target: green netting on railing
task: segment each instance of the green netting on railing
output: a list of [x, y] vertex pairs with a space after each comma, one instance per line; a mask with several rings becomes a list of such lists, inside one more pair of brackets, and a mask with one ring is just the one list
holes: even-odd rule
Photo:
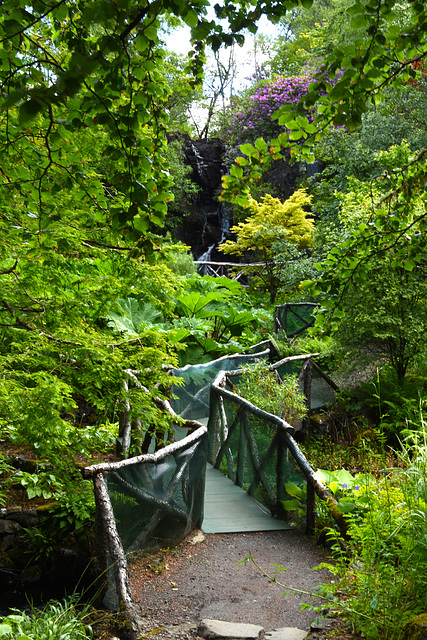
[[174, 377], [180, 378], [184, 381], [182, 386], [174, 385], [173, 390], [174, 399], [172, 405], [175, 412], [183, 418], [187, 419], [200, 420], [207, 419], [209, 415], [209, 407], [210, 387], [213, 380], [220, 371], [232, 371], [240, 369], [243, 364], [254, 362], [261, 358], [268, 359], [269, 354], [265, 349], [261, 354], [257, 352], [246, 354], [237, 354], [233, 356], [225, 357], [203, 364], [197, 365], [188, 365], [180, 369], [173, 370]]
[[146, 462], [134, 464], [108, 473], [106, 481], [117, 524], [117, 529], [126, 553], [131, 554], [137, 551], [175, 545], [193, 529], [201, 525], [203, 517], [204, 494], [208, 440], [206, 432], [200, 439], [183, 447], [156, 463]]
[[282, 508], [281, 501], [289, 498], [285, 490], [285, 483], [292, 482], [302, 488], [304, 481], [304, 477], [286, 446], [283, 430], [253, 414], [245, 408], [214, 392], [213, 397], [209, 425], [209, 460], [213, 466], [231, 479], [267, 508], [274, 515], [287, 520], [290, 514]]
[[[310, 410], [314, 411], [324, 407], [330, 405], [334, 402], [336, 392], [335, 390], [316, 369], [311, 369]], [[301, 360], [295, 361], [285, 363], [276, 369], [282, 379], [286, 375], [292, 374], [297, 375], [300, 373], [302, 364]], [[302, 378], [299, 384], [301, 392], [304, 392], [304, 380]]]
[[315, 371], [313, 371], [312, 376], [310, 401], [311, 411], [315, 411], [324, 407], [332, 405], [335, 399], [336, 392], [324, 378]]
[[314, 324], [314, 311], [318, 305], [315, 303], [287, 303], [282, 305], [276, 306], [274, 314], [274, 325], [275, 333], [278, 334], [280, 330], [284, 331], [287, 337], [290, 338], [299, 334]]

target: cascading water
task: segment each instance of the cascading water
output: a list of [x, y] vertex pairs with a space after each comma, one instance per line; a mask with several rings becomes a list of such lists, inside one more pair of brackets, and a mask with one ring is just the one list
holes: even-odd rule
[[221, 243], [225, 241], [228, 237], [230, 233], [230, 217], [229, 210], [223, 202], [220, 206], [221, 213], [220, 218], [221, 227], [220, 228], [222, 233], [221, 236]]
[[[209, 244], [207, 249], [203, 253], [197, 260], [197, 262], [210, 262], [212, 259], [212, 254], [215, 248], [229, 237], [230, 231], [230, 219], [229, 212], [225, 205], [220, 204], [214, 212], [209, 213], [204, 210], [204, 224], [202, 234], [202, 245], [206, 245], [206, 238], [208, 234], [209, 226], [209, 217], [213, 218], [217, 221], [219, 221], [219, 228], [220, 234], [219, 241]], [[206, 272], [206, 268], [199, 269], [199, 272]]]
[[[230, 237], [230, 213], [223, 204], [219, 206], [218, 201], [218, 194], [221, 188], [221, 176], [226, 172], [223, 162], [225, 147], [222, 141], [218, 139], [202, 140], [191, 140], [187, 135], [184, 139], [185, 163], [192, 168], [191, 179], [199, 188], [198, 197], [187, 208], [177, 230], [177, 238], [191, 247], [194, 256], [197, 261], [224, 261], [224, 256], [217, 251], [218, 245]], [[267, 181], [277, 196], [283, 201], [291, 196], [302, 176], [313, 179], [322, 172], [322, 165], [318, 162], [306, 165], [299, 163], [289, 163], [286, 158], [290, 154], [285, 154], [285, 159], [276, 162], [266, 176]]]
[[206, 176], [207, 165], [203, 157], [200, 153], [197, 147], [191, 140], [189, 144], [191, 149], [191, 150], [195, 159], [196, 166], [199, 177], [203, 180]]
[[197, 270], [200, 275], [207, 275], [208, 273], [208, 267], [199, 263], [207, 263], [211, 262], [212, 255], [212, 251], [213, 251], [216, 245], [212, 243], [208, 248], [198, 259], [197, 261], [199, 265]]
[[178, 238], [183, 242], [191, 247], [196, 260], [210, 261], [215, 258], [212, 254], [219, 243], [223, 233], [221, 226], [221, 211], [219, 207], [217, 198], [221, 183], [221, 177], [225, 170], [222, 161], [224, 150], [224, 144], [219, 140], [192, 140], [185, 138], [185, 161], [192, 169], [190, 176], [192, 181], [199, 186], [199, 192], [190, 209], [187, 208], [186, 215], [179, 226], [178, 232]]

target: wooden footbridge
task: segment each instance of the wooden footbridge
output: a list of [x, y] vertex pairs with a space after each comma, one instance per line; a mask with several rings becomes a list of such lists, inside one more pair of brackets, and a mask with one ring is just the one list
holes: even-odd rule
[[272, 517], [268, 510], [225, 476], [218, 470], [214, 469], [212, 465], [208, 464], [206, 475], [204, 514], [202, 529], [205, 533], [229, 533], [270, 531], [290, 529], [289, 525], [283, 521]]
[[[224, 533], [255, 532], [282, 530], [291, 529], [289, 525], [283, 521], [272, 517], [270, 512], [260, 503], [250, 496], [240, 487], [209, 463], [207, 465], [204, 498], [204, 512], [202, 530], [207, 534]], [[208, 418], [198, 418], [199, 422], [207, 425]]]
[[[156, 399], [160, 406], [182, 420], [176, 422], [176, 430], [183, 430], [182, 437], [176, 436], [175, 441], [153, 452], [110, 463], [93, 465], [82, 470], [83, 477], [92, 477], [95, 491], [97, 544], [100, 550], [99, 567], [107, 574], [110, 587], [116, 591], [118, 606], [122, 607], [133, 629], [137, 630], [137, 619], [128, 581], [127, 560], [142, 549], [151, 549], [154, 544], [174, 545], [194, 528], [201, 528], [207, 533], [245, 532], [289, 529], [283, 502], [289, 498], [287, 491], [291, 486], [306, 487], [306, 527], [309, 532], [314, 528], [315, 494], [334, 507], [336, 501], [319, 481], [292, 436], [295, 429], [281, 418], [256, 407], [235, 392], [241, 365], [249, 359], [269, 358], [270, 350], [261, 342], [251, 354], [226, 356], [214, 362], [181, 369], [175, 374], [184, 381], [184, 386], [174, 388], [174, 408], [166, 400]], [[308, 410], [326, 401], [325, 384], [332, 392], [336, 386], [311, 359], [310, 355], [288, 357], [270, 366], [280, 378], [283, 367], [302, 366], [298, 377], [306, 395]], [[128, 411], [123, 422], [122, 440], [130, 444], [133, 425]], [[137, 372], [129, 371], [130, 380], [138, 387]], [[331, 511], [340, 517], [339, 510]]]

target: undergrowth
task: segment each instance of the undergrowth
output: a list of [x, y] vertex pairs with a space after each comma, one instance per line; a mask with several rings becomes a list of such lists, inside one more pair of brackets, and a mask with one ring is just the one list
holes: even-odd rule
[[77, 596], [67, 597], [63, 602], [51, 601], [42, 609], [31, 608], [31, 615], [14, 609], [12, 614], [0, 618], [0, 637], [6, 640], [91, 640], [94, 636], [92, 628], [87, 622], [88, 618], [89, 607], [77, 608]]
[[237, 390], [239, 394], [257, 407], [282, 418], [291, 424], [304, 417], [307, 411], [305, 396], [300, 391], [296, 375], [287, 375], [280, 379], [275, 371], [270, 370], [268, 363], [260, 360], [257, 363], [242, 366], [242, 379]]

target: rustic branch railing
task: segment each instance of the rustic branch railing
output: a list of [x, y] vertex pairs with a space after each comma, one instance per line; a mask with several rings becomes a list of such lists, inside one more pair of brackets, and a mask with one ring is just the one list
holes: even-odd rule
[[226, 262], [200, 261], [196, 261], [198, 273], [202, 275], [208, 275], [214, 277], [219, 277], [224, 276], [239, 281], [246, 276], [248, 276], [253, 272], [260, 274], [265, 270], [266, 266], [264, 262], [246, 264]]
[[[302, 430], [307, 433], [309, 431], [310, 413], [315, 410], [323, 407], [327, 404], [332, 402], [335, 393], [340, 388], [336, 384], [319, 366], [313, 359], [320, 354], [317, 353], [309, 354], [285, 357], [271, 365], [272, 369], [277, 371], [283, 367], [292, 363], [303, 361], [303, 364], [297, 376], [306, 399], [307, 414], [302, 423]], [[313, 379], [313, 369], [317, 376]]]
[[[187, 434], [183, 439], [168, 445], [153, 453], [148, 453], [114, 462], [89, 466], [82, 470], [83, 477], [93, 479], [96, 507], [96, 527], [99, 573], [108, 576], [112, 570], [115, 578], [110, 583], [117, 593], [116, 606], [123, 611], [129, 621], [130, 637], [136, 638], [140, 631], [130, 588], [127, 560], [127, 555], [142, 547], [145, 541], [158, 535], [156, 527], [164, 523], [181, 537], [202, 523], [206, 464], [207, 458], [252, 495], [262, 500], [274, 515], [284, 516], [280, 501], [285, 498], [284, 486], [295, 466], [307, 480], [307, 532], [314, 529], [314, 493], [328, 501], [334, 515], [343, 529], [342, 517], [336, 507], [336, 503], [316, 477], [292, 436], [294, 428], [278, 417], [262, 410], [226, 388], [226, 384], [233, 388], [231, 377], [240, 375], [240, 371], [220, 371], [212, 384], [212, 375], [227, 364], [231, 357], [227, 356], [212, 362], [209, 381], [204, 380], [206, 372], [195, 374], [204, 381], [199, 391], [189, 396], [193, 409], [202, 398], [201, 410], [204, 416], [209, 415], [208, 428], [196, 419], [184, 420], [180, 410], [175, 412], [168, 400], [154, 397], [156, 403], [183, 427]], [[301, 375], [308, 398], [312, 397], [312, 369], [333, 389], [338, 388], [312, 359], [316, 354], [283, 358], [270, 367], [278, 372], [282, 368], [303, 361]], [[254, 353], [231, 356], [241, 364], [260, 357], [270, 359], [274, 351], [274, 345], [267, 340], [254, 347]], [[126, 442], [123, 453], [128, 456], [132, 433], [132, 425], [129, 419], [130, 406], [124, 412], [122, 437]], [[149, 392], [138, 382], [137, 371], [127, 370], [128, 379], [145, 393]]]
[[[343, 530], [346, 526], [334, 498], [318, 479], [293, 437], [294, 427], [280, 418], [257, 407], [226, 387], [236, 388], [230, 378], [241, 375], [241, 371], [220, 372], [211, 386], [211, 411], [209, 421], [209, 462], [268, 508], [274, 516], [286, 518], [286, 514], [280, 502], [286, 499], [285, 483], [290, 480], [295, 481], [295, 475], [303, 476], [307, 483], [307, 506], [306, 529], [309, 534], [314, 530], [315, 518], [315, 493], [330, 506], [332, 514]], [[305, 364], [311, 370], [310, 359], [306, 357]], [[277, 370], [284, 360], [271, 367]], [[292, 360], [302, 359], [300, 355]]]
[[249, 363], [257, 359], [264, 358], [270, 362], [278, 358], [277, 349], [270, 339], [256, 344], [251, 353], [226, 355], [213, 361], [200, 365], [189, 365], [173, 371], [173, 375], [184, 380], [185, 385], [174, 387], [173, 391], [174, 395], [173, 406], [181, 418], [194, 417], [198, 419], [209, 417], [209, 397], [212, 380], [219, 370], [227, 370], [233, 368], [240, 368], [245, 362]]
[[320, 305], [316, 303], [304, 302], [302, 303], [286, 303], [281, 305], [277, 305], [274, 312], [274, 321], [273, 332], [278, 335], [279, 331], [283, 331], [288, 339], [297, 336], [308, 328], [314, 325], [315, 320], [313, 314], [314, 309]]
[[[129, 496], [136, 505], [139, 512], [149, 512], [148, 520], [137, 534], [127, 553], [137, 550], [145, 538], [152, 535], [158, 523], [168, 517], [174, 520], [188, 521], [187, 532], [191, 531], [195, 526], [200, 526], [203, 512], [203, 501], [207, 447], [207, 427], [195, 421], [189, 421], [188, 428], [193, 429], [197, 425], [197, 429], [181, 440], [173, 443], [152, 454], [146, 454], [111, 463], [106, 463], [89, 466], [82, 470], [83, 478], [93, 478], [96, 508], [96, 547], [101, 556], [98, 560], [98, 565], [103, 567], [108, 582], [109, 568], [113, 568], [117, 598], [117, 608], [125, 614], [129, 624], [130, 637], [138, 638], [141, 632], [130, 587], [127, 559], [123, 543], [123, 534], [119, 534], [108, 485], [112, 482], [116, 482], [125, 495]], [[176, 462], [160, 482], [155, 486], [145, 465], [157, 465], [169, 458], [174, 458]], [[194, 462], [194, 450], [199, 444], [201, 448], [201, 467], [190, 477], [189, 468]], [[189, 513], [194, 507], [195, 503], [198, 511], [191, 514], [196, 521], [190, 521]], [[138, 482], [142, 477], [146, 486], [134, 482], [136, 473]], [[131, 475], [120, 475], [125, 469]], [[188, 511], [183, 508], [182, 503], [188, 505]]]

